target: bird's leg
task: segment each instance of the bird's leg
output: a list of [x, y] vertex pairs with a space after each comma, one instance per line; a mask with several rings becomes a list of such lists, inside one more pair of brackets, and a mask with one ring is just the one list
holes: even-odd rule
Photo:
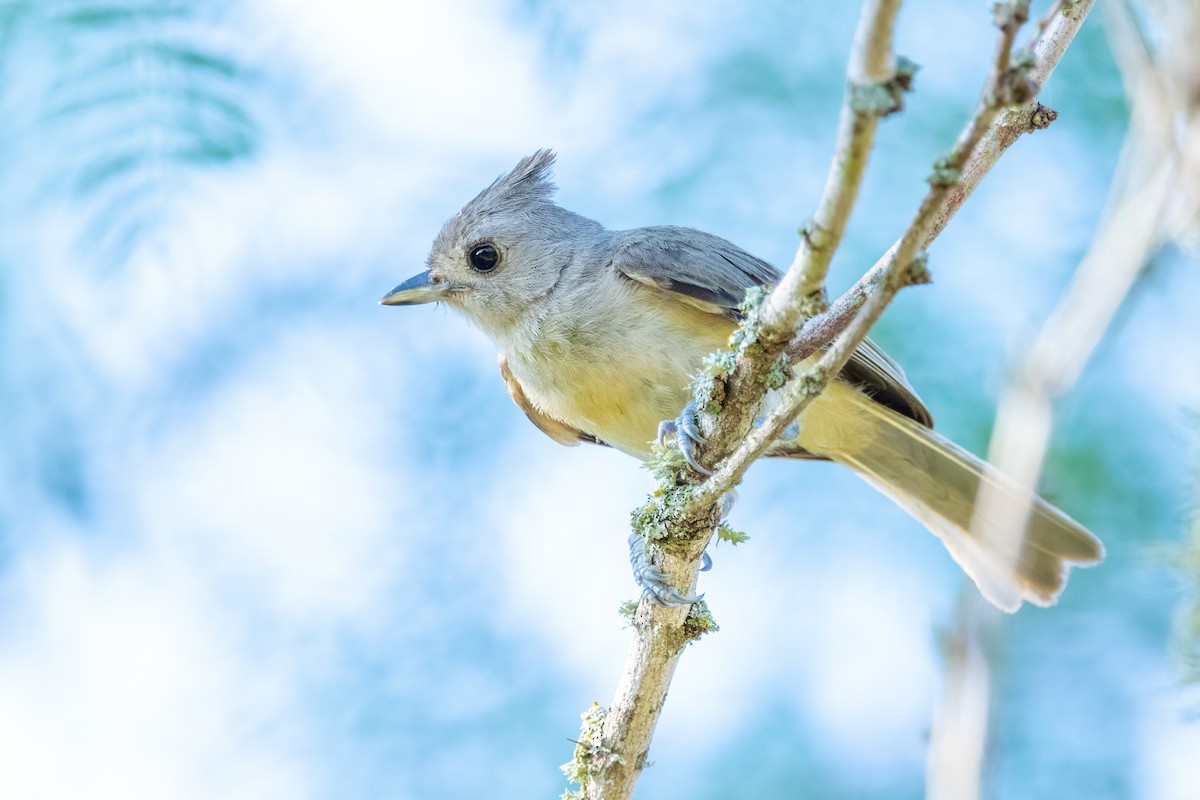
[[684, 596], [668, 583], [666, 577], [651, 562], [647, 548], [647, 543], [641, 534], [634, 532], [628, 539], [631, 565], [636, 583], [643, 589], [643, 595], [657, 605], [664, 607], [675, 607], [696, 602], [702, 598], [703, 594], [692, 597]]
[[694, 401], [689, 401], [675, 420], [666, 420], [660, 423], [658, 433], [658, 441], [663, 444], [668, 436], [674, 435], [683, 457], [690, 467], [698, 473], [707, 476], [714, 473], [700, 464], [696, 456], [696, 446], [705, 442], [706, 438], [700, 433], [696, 417], [697, 411]]
[[[643, 590], [643, 594], [659, 606], [672, 607], [697, 601], [704, 596], [685, 597], [667, 583], [665, 576], [651, 563], [645, 539], [639, 533], [632, 533], [628, 539], [631, 564], [636, 582]], [[696, 457], [696, 446], [707, 440], [700, 432], [696, 418], [697, 414], [694, 402], [689, 401], [675, 420], [666, 420], [660, 423], [658, 434], [658, 442], [663, 445], [668, 437], [675, 436], [682, 455], [690, 467], [698, 473], [712, 476], [712, 471], [700, 464]], [[726, 519], [735, 501], [735, 492], [731, 491], [720, 499], [720, 517], [722, 521]], [[707, 550], [702, 555], [701, 572], [712, 569], [712, 559]]]

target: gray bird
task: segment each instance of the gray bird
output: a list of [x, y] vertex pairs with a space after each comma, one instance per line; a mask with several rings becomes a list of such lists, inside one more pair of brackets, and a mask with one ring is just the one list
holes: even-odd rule
[[[739, 318], [738, 307], [750, 287], [776, 284], [781, 276], [775, 268], [720, 237], [689, 228], [664, 225], [616, 232], [553, 203], [553, 152], [540, 149], [490, 185], [445, 224], [432, 246], [427, 270], [402, 283], [380, 301], [388, 306], [444, 302], [486, 331], [499, 348], [499, 369], [514, 401], [537, 427], [561, 444], [602, 443], [645, 461], [663, 421], [677, 419], [690, 401], [689, 382], [706, 355], [726, 346]], [[933, 431], [931, 416], [897, 364], [869, 340], [858, 349], [840, 376], [811, 404], [772, 454], [844, 463], [930, 529], [993, 605], [1011, 613], [1025, 600], [1044, 606], [1053, 604], [1064, 587], [1070, 565], [1091, 565], [1103, 559], [1103, 546], [1090, 532], [1039, 497], [1014, 563], [1010, 549], [986, 534], [977, 539], [969, 532], [974, 501], [981, 480], [1007, 487], [1009, 482], [976, 457]], [[652, 575], [643, 585], [664, 602], [687, 600], [662, 591]]]

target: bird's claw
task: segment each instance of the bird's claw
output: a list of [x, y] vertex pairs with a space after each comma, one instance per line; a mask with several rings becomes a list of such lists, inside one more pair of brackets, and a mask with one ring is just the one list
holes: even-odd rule
[[[668, 582], [666, 576], [652, 564], [646, 551], [645, 541], [640, 534], [634, 533], [629, 538], [630, 560], [636, 583], [643, 589], [643, 595], [656, 605], [667, 608], [671, 608], [693, 603], [703, 598], [703, 594], [690, 597], [682, 594]], [[711, 568], [711, 561], [705, 553], [705, 564], [702, 569]]]
[[673, 434], [676, 438], [678, 446], [687, 464], [698, 473], [709, 477], [713, 472], [699, 463], [696, 453], [696, 445], [705, 443], [707, 439], [701, 434], [696, 420], [697, 411], [694, 401], [689, 401], [675, 420], [666, 420], [660, 423], [658, 437], [660, 443], [664, 442], [667, 437]]

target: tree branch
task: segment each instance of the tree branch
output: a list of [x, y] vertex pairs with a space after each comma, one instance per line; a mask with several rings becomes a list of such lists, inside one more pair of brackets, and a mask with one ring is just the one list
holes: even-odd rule
[[946, 665], [946, 674], [931, 733], [927, 758], [925, 800], [979, 800], [983, 795], [982, 777], [987, 744], [987, 727], [990, 716], [991, 674], [988, 651], [993, 639], [997, 612], [971, 587], [960, 595], [954, 629], [943, 635], [943, 648]]
[[[1002, 103], [1031, 103], [1038, 87], [1029, 77], [1037, 61], [1011, 67], [1009, 53], [1019, 26], [1027, 18], [1028, 2], [1014, 2], [999, 9], [996, 20], [1001, 32], [992, 71], [979, 106], [958, 137], [950, 153], [936, 163], [930, 187], [909, 227], [889, 252], [862, 280], [838, 301], [838, 314], [816, 319], [800, 333], [809, 337], [796, 350], [814, 352], [830, 340], [818, 338], [833, 333], [839, 336], [818, 362], [785, 389], [780, 402], [759, 427], [746, 436], [734, 452], [692, 496], [692, 509], [714, 502], [739, 482], [751, 463], [766, 452], [775, 440], [840, 371], [898, 289], [928, 280], [920, 253], [937, 235], [987, 170], [980, 168], [987, 158], [992, 166], [1000, 155], [979, 155], [991, 149], [979, 146], [985, 141], [1000, 143], [1002, 133], [1011, 131]], [[1067, 30], [1072, 37], [1079, 27], [1056, 25], [1052, 19], [1042, 33], [1047, 36]], [[1033, 109], [1016, 117], [1030, 127], [1034, 126]], [[972, 167], [970, 185], [962, 186], [965, 168]], [[1062, 53], [1065, 49], [1043, 44], [1043, 51]], [[801, 306], [805, 299], [792, 296], [783, 300]], [[771, 296], [781, 294], [787, 278]], [[847, 326], [838, 334], [837, 324]], [[1035, 41], [1033, 59], [1039, 50]]]
[[[791, 334], [802, 315], [811, 316], [825, 309], [825, 280], [832, 257], [839, 245], [859, 190], [879, 120], [903, 108], [903, 93], [910, 88], [915, 65], [904, 59], [898, 67], [892, 46], [893, 31], [901, 0], [867, 0], [863, 6], [851, 53], [846, 94], [842, 107], [835, 153], [821, 198], [811, 221], [802, 229], [800, 243], [789, 270], [759, 314], [760, 338], [777, 341]], [[779, 302], [780, 298], [802, 297], [801, 303]]]
[[[1022, 81], [1006, 76], [1013, 71], [1006, 55], [998, 58], [982, 102], [950, 154], [936, 167], [930, 190], [906, 232], [892, 249], [827, 311], [810, 320], [796, 333], [799, 321], [824, 307], [823, 281], [858, 191], [880, 109], [869, 122], [853, 87], [889, 85], [898, 93], [890, 43], [898, 2], [867, 0], [856, 36], [836, 153], [822, 199], [785, 278], [735, 335], [736, 357], [717, 355], [711, 361], [710, 400], [721, 406], [719, 417], [703, 413], [701, 423], [709, 438], [700, 457], [723, 463], [718, 473], [697, 487], [692, 474], [667, 454], [655, 472], [660, 484], [646, 505], [634, 514], [635, 532], [653, 544], [651, 559], [681, 594], [692, 594], [704, 549], [721, 516], [721, 496], [739, 480], [747, 466], [838, 372], [899, 289], [925, 278], [923, 252], [1003, 151], [1023, 132], [1045, 126], [1046, 113], [1029, 100], [1048, 76], [1094, 2], [1089, 0], [1056, 6], [1031, 47], [1033, 57], [1018, 65]], [[584, 735], [568, 770], [589, 800], [629, 798], [643, 765], [677, 660], [685, 645], [716, 625], [701, 602], [688, 609], [659, 607], [643, 597], [634, 619], [634, 637], [612, 706], [585, 718]], [[748, 439], [769, 381], [780, 373], [778, 358], [786, 350], [803, 358], [827, 346], [828, 350], [785, 388], [785, 403]], [[1023, 104], [1004, 111], [998, 102], [1017, 99]], [[1011, 45], [1011, 35], [1002, 25], [1002, 40]], [[890, 81], [873, 80], [890, 74]]]
[[[1200, 206], [1183, 176], [1195, 171], [1200, 163], [1189, 165], [1187, 155], [1197, 150], [1175, 139], [1176, 131], [1186, 132], [1200, 113], [1194, 108], [1197, 86], [1184, 83], [1191, 70], [1155, 64], [1151, 49], [1141, 36], [1127, 4], [1113, 3], [1108, 16], [1110, 34], [1132, 102], [1131, 127], [1102, 224], [1066, 291], [1011, 377], [1001, 397], [989, 449], [989, 462], [1014, 482], [1004, 493], [988, 481], [981, 484], [972, 520], [973, 536], [989, 538], [988, 548], [1016, 562], [1023, 532], [1027, 525], [1053, 427], [1053, 399], [1072, 388], [1143, 267], [1162, 241], [1183, 233], [1171, 212], [1182, 210], [1181, 218], [1196, 231]], [[1179, 53], [1193, 53], [1195, 21], [1189, 24], [1162, 27], [1180, 40]]]

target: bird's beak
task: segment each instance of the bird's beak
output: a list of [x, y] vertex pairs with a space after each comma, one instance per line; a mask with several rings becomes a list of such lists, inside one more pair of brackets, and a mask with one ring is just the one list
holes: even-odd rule
[[421, 304], [446, 300], [456, 287], [447, 281], [435, 281], [432, 277], [430, 271], [425, 271], [405, 281], [393, 289], [379, 301], [381, 304], [393, 306]]

